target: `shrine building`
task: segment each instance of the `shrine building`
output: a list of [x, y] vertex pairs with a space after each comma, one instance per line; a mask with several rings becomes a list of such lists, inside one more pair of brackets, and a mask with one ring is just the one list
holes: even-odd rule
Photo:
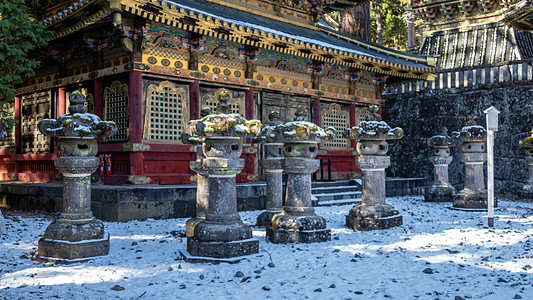
[[[13, 116], [18, 122], [0, 148], [0, 179], [35, 182], [49, 182], [61, 179], [53, 164], [56, 142], [38, 132], [38, 125], [41, 119], [58, 117], [67, 112], [69, 93], [79, 89], [88, 99], [88, 111], [118, 125], [118, 134], [98, 142], [102, 168], [97, 173], [104, 184], [180, 184], [193, 182], [195, 173], [190, 170], [188, 162], [195, 159], [195, 146], [183, 143], [181, 136], [190, 120], [198, 119], [201, 107], [216, 107], [218, 92], [222, 89], [230, 90], [232, 111], [266, 123], [269, 111], [279, 111], [283, 121], [292, 121], [297, 106], [304, 106], [308, 112], [308, 119], [323, 127], [333, 126], [341, 132], [363, 120], [370, 104], [381, 105], [381, 93], [385, 86], [411, 81], [432, 79], [435, 73], [434, 58], [396, 51], [341, 34], [320, 21], [325, 14], [341, 10], [364, 1], [332, 0], [317, 1], [217, 0], [85, 0], [69, 1], [50, 0], [39, 2], [42, 23], [54, 33], [47, 48], [32, 53], [41, 63], [36, 75], [17, 88], [17, 95], [13, 103]], [[345, 179], [358, 177], [359, 173], [355, 165], [355, 143], [339, 135], [333, 142], [322, 143], [318, 158], [324, 162], [322, 172], [317, 172], [317, 179]], [[259, 180], [260, 171], [257, 163], [259, 146], [248, 140], [244, 148], [245, 168], [238, 178], [239, 182]]]

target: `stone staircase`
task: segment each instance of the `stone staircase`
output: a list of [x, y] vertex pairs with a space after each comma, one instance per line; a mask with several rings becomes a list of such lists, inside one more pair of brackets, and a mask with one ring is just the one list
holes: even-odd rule
[[351, 179], [353, 180], [327, 181], [321, 182], [317, 181], [312, 183], [312, 202], [313, 206], [325, 206], [349, 204], [359, 203], [361, 200], [361, 185], [362, 183], [360, 179]]

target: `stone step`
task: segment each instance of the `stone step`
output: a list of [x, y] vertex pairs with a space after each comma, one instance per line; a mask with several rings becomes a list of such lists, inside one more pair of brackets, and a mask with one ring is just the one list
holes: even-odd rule
[[330, 206], [341, 205], [352, 204], [356, 205], [361, 203], [361, 199], [359, 198], [353, 198], [349, 199], [330, 200], [322, 201], [313, 201], [313, 206]]
[[312, 182], [312, 186], [313, 188], [324, 187], [345, 186], [352, 185], [357, 185], [357, 181], [355, 180], [340, 180], [338, 181], [316, 181]]
[[323, 187], [318, 187], [312, 188], [312, 194], [323, 194], [336, 193], [354, 191], [358, 191], [360, 190], [358, 186], [352, 185], [348, 185], [350, 186], [343, 186]]
[[317, 194], [313, 194], [314, 197], [316, 197], [318, 202], [329, 200], [336, 200], [345, 199], [360, 198], [361, 196], [361, 191], [343, 191], [345, 192], [331, 193]]

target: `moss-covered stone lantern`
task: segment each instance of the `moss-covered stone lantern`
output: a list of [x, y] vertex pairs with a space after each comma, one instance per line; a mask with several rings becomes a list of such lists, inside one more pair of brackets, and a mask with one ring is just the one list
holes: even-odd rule
[[244, 160], [240, 158], [242, 151], [242, 138], [255, 137], [261, 130], [261, 123], [257, 120], [247, 120], [239, 114], [230, 113], [228, 101], [230, 97], [229, 90], [222, 90], [218, 96], [219, 102], [216, 113], [210, 114], [200, 119], [191, 121], [188, 127], [189, 134], [194, 137], [203, 138], [203, 152], [206, 157], [201, 159], [201, 166], [207, 176], [207, 189], [208, 205], [205, 221], [199, 222], [194, 228], [194, 235], [187, 238], [187, 246], [188, 253], [184, 253], [186, 261], [205, 261], [200, 257], [221, 259], [232, 258], [252, 254], [258, 252], [258, 240], [252, 238], [252, 229], [243, 223], [237, 212], [236, 183], [236, 175], [241, 172], [244, 166]]
[[326, 222], [324, 218], [315, 214], [311, 201], [311, 176], [319, 167], [319, 161], [315, 158], [318, 152], [318, 142], [335, 139], [335, 129], [331, 127], [323, 129], [313, 123], [305, 121], [306, 113], [302, 106], [297, 108], [295, 121], [275, 126], [275, 141], [283, 142], [283, 151], [282, 168], [288, 176], [287, 180], [285, 204], [282, 209], [281, 213], [274, 215], [271, 227], [267, 228], [267, 239], [274, 243], [313, 242], [321, 242], [330, 240], [330, 230], [326, 228]]
[[470, 209], [487, 209], [487, 191], [485, 187], [483, 164], [487, 159], [487, 155], [485, 146], [486, 136], [487, 133], [485, 128], [476, 124], [476, 116], [469, 116], [467, 122], [466, 126], [462, 128], [460, 132], [454, 132], [455, 137], [462, 142], [462, 160], [465, 164], [465, 177], [464, 188], [458, 194], [452, 207]]
[[99, 148], [95, 137], [103, 138], [116, 133], [117, 129], [114, 122], [103, 121], [96, 115], [87, 113], [84, 105], [86, 98], [80, 92], [76, 91], [69, 96], [70, 105], [68, 113], [61, 116], [57, 119], [44, 119], [39, 125], [39, 130], [45, 135], [58, 138], [58, 144], [57, 149], [60, 156], [54, 160], [55, 167], [63, 176], [63, 200], [62, 210], [59, 217], [51, 223], [38, 243], [37, 259], [43, 261], [50, 261], [62, 263], [68, 263], [86, 260], [93, 257], [107, 255], [109, 250], [109, 235], [105, 234], [103, 223], [99, 220], [95, 219], [91, 210], [91, 199], [90, 176], [99, 166], [99, 158], [95, 157]]
[[448, 166], [453, 158], [450, 154], [450, 147], [456, 146], [456, 140], [448, 135], [448, 130], [444, 127], [441, 134], [433, 136], [427, 140], [428, 146], [432, 148], [432, 155], [430, 159], [434, 166], [434, 180], [432, 186], [424, 192], [424, 200], [430, 202], [453, 202], [456, 194], [455, 188], [449, 183]]
[[279, 142], [276, 135], [276, 127], [281, 124], [280, 121], [280, 113], [277, 111], [272, 111], [269, 115], [269, 126], [265, 126], [257, 138], [257, 141], [262, 144], [262, 159], [258, 162], [264, 171], [267, 183], [266, 198], [266, 211], [260, 214], [257, 218], [257, 226], [270, 227], [272, 224], [272, 217], [281, 212], [283, 202], [282, 195], [282, 178], [283, 170], [282, 166], [283, 152], [283, 143]]
[[390, 205], [386, 203], [386, 193], [385, 170], [390, 164], [390, 156], [386, 156], [388, 149], [388, 144], [387, 140], [393, 140], [402, 138], [404, 133], [400, 127], [392, 128], [385, 122], [381, 120], [381, 116], [377, 113], [378, 107], [373, 105], [369, 107], [371, 113], [368, 120], [359, 122], [357, 126], [347, 129], [346, 134], [348, 138], [357, 140], [357, 151], [359, 155], [356, 159], [356, 165], [361, 169], [363, 185], [361, 204], [353, 207], [346, 218], [346, 225], [355, 230], [365, 230], [386, 229], [392, 227], [398, 226], [402, 224], [402, 215]]

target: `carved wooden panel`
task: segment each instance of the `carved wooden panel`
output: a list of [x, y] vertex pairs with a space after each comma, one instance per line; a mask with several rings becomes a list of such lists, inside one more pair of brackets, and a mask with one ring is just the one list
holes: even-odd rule
[[21, 118], [22, 153], [46, 153], [50, 152], [50, 137], [45, 136], [38, 130], [38, 125], [43, 119], [51, 117], [51, 90], [46, 90], [23, 95], [21, 98], [22, 105]]
[[[11, 148], [15, 146], [15, 126], [10, 127], [12, 128], [5, 128], [7, 135], [5, 140], [1, 142], [0, 143], [0, 147], [5, 148]], [[14, 103], [6, 103], [4, 109], [7, 113], [6, 117], [13, 119], [15, 118], [15, 116]]]
[[279, 111], [282, 122], [286, 122], [293, 121], [295, 117], [296, 108], [299, 106], [303, 106], [308, 113], [307, 120], [312, 121], [310, 112], [311, 102], [311, 98], [302, 96], [289, 95], [285, 94], [270, 92], [264, 92], [262, 102], [263, 100], [262, 122], [268, 123], [268, 114], [272, 111]]

